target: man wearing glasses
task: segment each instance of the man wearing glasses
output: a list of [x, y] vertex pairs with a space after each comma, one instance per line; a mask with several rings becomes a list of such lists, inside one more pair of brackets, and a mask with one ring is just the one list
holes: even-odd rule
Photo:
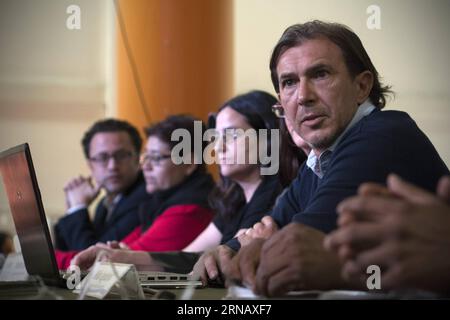
[[[92, 175], [88, 177], [80, 176], [72, 179], [64, 186], [67, 210], [66, 215], [55, 225], [55, 237], [57, 250], [79, 250], [84, 249], [95, 243], [121, 239], [132, 231], [139, 224], [138, 209], [140, 203], [148, 196], [145, 189], [145, 184], [139, 165], [139, 155], [142, 144], [142, 140], [136, 128], [124, 121], [111, 119], [97, 121], [85, 134], [82, 140], [83, 150]], [[96, 208], [94, 219], [90, 219], [88, 207], [97, 197], [102, 189], [106, 194], [99, 202]]]

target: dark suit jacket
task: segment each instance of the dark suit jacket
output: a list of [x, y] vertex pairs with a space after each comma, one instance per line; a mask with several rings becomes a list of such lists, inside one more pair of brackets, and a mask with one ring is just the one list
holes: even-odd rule
[[141, 173], [138, 180], [125, 192], [113, 211], [108, 221], [105, 221], [107, 213], [107, 209], [103, 204], [103, 199], [98, 204], [93, 221], [89, 218], [89, 213], [87, 209], [81, 209], [60, 219], [56, 225], [54, 230], [55, 240], [55, 245], [57, 249], [66, 251], [71, 250], [82, 250], [98, 242], [104, 242], [114, 240], [121, 240], [136, 228], [140, 223], [138, 212], [139, 205], [149, 196], [146, 192], [145, 187], [145, 182]]

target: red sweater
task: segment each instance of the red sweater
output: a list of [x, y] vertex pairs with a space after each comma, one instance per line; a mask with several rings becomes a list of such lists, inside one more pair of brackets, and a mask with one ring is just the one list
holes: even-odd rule
[[[177, 251], [181, 250], [190, 244], [208, 225], [212, 221], [213, 214], [211, 210], [197, 205], [176, 205], [169, 208], [159, 215], [148, 229], [143, 234], [140, 226], [138, 227], [121, 241], [130, 247], [131, 250], [154, 251], [152, 252], [163, 251]], [[56, 256], [59, 269], [67, 269], [70, 264], [70, 260], [76, 255], [77, 251], [64, 252], [56, 250]]]
[[208, 225], [211, 222], [213, 215], [211, 210], [197, 205], [176, 205], [167, 209], [159, 216], [155, 220], [149, 228], [143, 234], [140, 227], [138, 227], [121, 241], [127, 245], [131, 250], [154, 251], [177, 251], [181, 250], [191, 243]]

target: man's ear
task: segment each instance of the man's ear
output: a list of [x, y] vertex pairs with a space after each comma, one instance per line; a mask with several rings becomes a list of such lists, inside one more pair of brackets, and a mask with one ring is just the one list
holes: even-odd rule
[[374, 77], [372, 73], [370, 71], [366, 70], [355, 77], [355, 84], [357, 87], [358, 92], [357, 99], [358, 104], [361, 104], [368, 98], [373, 87]]

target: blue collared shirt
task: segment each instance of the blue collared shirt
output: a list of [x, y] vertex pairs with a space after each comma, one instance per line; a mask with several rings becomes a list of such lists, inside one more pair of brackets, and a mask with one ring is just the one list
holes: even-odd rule
[[313, 150], [309, 153], [306, 165], [321, 179], [324, 175], [330, 161], [332, 153], [342, 138], [349, 129], [357, 123], [363, 118], [371, 113], [376, 107], [368, 99], [359, 106], [355, 114], [350, 122], [345, 129], [339, 136], [332, 145], [321, 153], [318, 158]]

